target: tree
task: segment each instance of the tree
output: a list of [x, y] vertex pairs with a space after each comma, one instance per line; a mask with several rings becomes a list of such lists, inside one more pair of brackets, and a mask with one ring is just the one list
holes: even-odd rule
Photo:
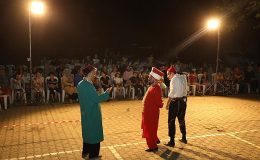
[[252, 28], [256, 29], [260, 29], [260, 0], [222, 0], [222, 7], [219, 8], [221, 13], [224, 13], [223, 18], [226, 19], [227, 17], [228, 21], [228, 25], [231, 30], [235, 29], [238, 25], [240, 23], [243, 21], [247, 20], [251, 22], [252, 26]]

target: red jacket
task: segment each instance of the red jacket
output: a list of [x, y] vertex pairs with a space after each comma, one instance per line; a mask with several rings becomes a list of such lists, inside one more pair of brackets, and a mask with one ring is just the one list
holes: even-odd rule
[[142, 124], [141, 126], [143, 130], [143, 138], [157, 138], [157, 134], [159, 118], [159, 108], [161, 108], [163, 107], [162, 96], [162, 92], [160, 87], [158, 83], [157, 85], [151, 86], [149, 87], [143, 100], [144, 106], [143, 112], [142, 115]]

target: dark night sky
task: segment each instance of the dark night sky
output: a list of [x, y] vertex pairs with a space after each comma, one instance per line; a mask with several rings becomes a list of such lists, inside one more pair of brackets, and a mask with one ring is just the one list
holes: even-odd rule
[[[198, 1], [190, 0], [104, 0], [45, 0], [47, 7], [46, 14], [41, 17], [33, 17], [32, 34], [32, 51], [34, 59], [39, 59], [45, 56], [50, 57], [71, 57], [75, 55], [82, 57], [86, 55], [85, 49], [92, 47], [104, 47], [127, 48], [134, 44], [141, 46], [155, 46], [165, 48], [158, 54], [166, 54], [170, 49], [175, 47], [191, 34], [203, 27], [206, 17], [214, 13], [219, 1], [215, 0], [202, 0]], [[0, 64], [15, 63], [26, 63], [26, 59], [29, 55], [28, 21], [27, 0], [1, 0], [0, 5], [0, 15], [1, 27], [0, 34], [1, 40], [0, 49], [1, 55]], [[255, 55], [259, 50], [259, 36], [257, 37], [255, 31], [250, 28], [246, 21], [234, 32], [222, 33], [222, 49], [230, 52], [238, 50]], [[209, 54], [216, 51], [216, 33], [211, 33], [204, 36], [181, 53], [181, 57], [195, 57], [200, 56], [206, 59], [212, 58]], [[68, 52], [78, 52], [71, 54]], [[250, 49], [247, 48], [250, 43]]]

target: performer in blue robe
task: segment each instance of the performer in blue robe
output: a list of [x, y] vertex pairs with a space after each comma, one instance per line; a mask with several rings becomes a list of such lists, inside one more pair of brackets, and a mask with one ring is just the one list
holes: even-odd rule
[[83, 145], [82, 158], [87, 158], [89, 155], [89, 158], [98, 159], [99, 155], [100, 147], [100, 142], [104, 140], [103, 132], [102, 119], [100, 104], [99, 103], [103, 101], [105, 101], [109, 99], [109, 93], [111, 92], [111, 88], [108, 88], [104, 93], [100, 95], [97, 93], [95, 88], [93, 84], [93, 81], [96, 76], [97, 69], [91, 65], [87, 65], [83, 70], [84, 77], [82, 81], [81, 80], [77, 86], [77, 88], [80, 106], [82, 131]]

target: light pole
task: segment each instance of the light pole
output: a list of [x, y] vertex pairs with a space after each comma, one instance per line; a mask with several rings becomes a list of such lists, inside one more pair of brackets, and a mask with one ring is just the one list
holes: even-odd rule
[[216, 66], [216, 75], [218, 71], [219, 59], [220, 43], [220, 20], [218, 19], [211, 19], [207, 21], [207, 29], [210, 30], [218, 30], [218, 34], [217, 47], [217, 51]]
[[31, 94], [30, 101], [32, 105], [32, 99], [33, 101], [32, 95], [33, 97], [32, 88], [33, 84], [31, 83], [33, 83], [32, 78], [32, 46], [31, 29], [31, 15], [34, 14], [40, 15], [44, 13], [44, 3], [40, 1], [31, 1], [30, 5], [29, 6], [29, 59], [28, 57], [30, 72], [30, 90]]
[[221, 21], [218, 19], [210, 19], [209, 21], [208, 19], [207, 25], [207, 29], [210, 30], [217, 30], [218, 32], [217, 49], [216, 67], [216, 71], [213, 83], [212, 84], [207, 90], [211, 88], [213, 85], [214, 89], [214, 94], [216, 93], [217, 89], [217, 85], [219, 85], [222, 89], [222, 91], [223, 95], [226, 91], [226, 93], [230, 92], [222, 83], [218, 81], [217, 76], [218, 72], [219, 60], [220, 44], [220, 25]]

